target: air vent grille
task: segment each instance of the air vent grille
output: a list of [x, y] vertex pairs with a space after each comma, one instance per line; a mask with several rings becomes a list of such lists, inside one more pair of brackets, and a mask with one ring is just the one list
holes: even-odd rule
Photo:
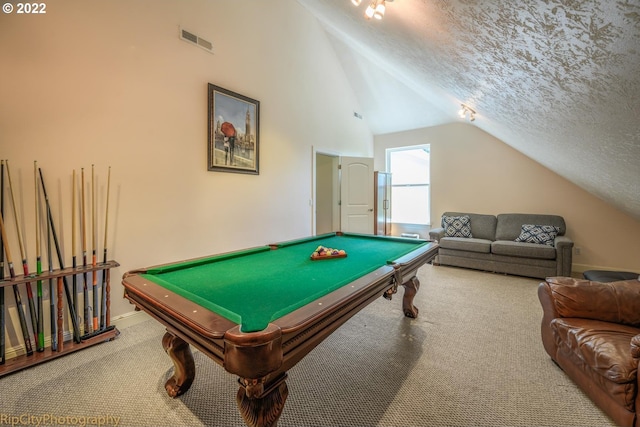
[[180, 37], [181, 39], [197, 46], [213, 54], [213, 46], [211, 42], [196, 35], [184, 29], [180, 28]]
[[198, 38], [197, 44], [210, 51], [214, 50], [213, 49], [213, 44], [208, 41], [201, 38]]

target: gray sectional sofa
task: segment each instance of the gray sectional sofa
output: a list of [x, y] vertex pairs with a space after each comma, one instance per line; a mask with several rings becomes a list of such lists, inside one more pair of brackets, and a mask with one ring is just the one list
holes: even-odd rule
[[563, 217], [555, 215], [510, 213], [495, 215], [453, 212], [445, 212], [442, 217], [441, 227], [429, 231], [430, 238], [439, 242], [439, 251], [436, 264], [469, 268], [530, 277], [541, 278], [571, 275], [573, 241], [565, 235], [566, 227]]

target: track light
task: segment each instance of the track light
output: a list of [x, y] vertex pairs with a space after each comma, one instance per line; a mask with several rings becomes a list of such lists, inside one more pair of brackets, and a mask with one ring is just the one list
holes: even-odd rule
[[374, 12], [373, 16], [377, 19], [381, 19], [384, 15], [386, 7], [385, 4], [385, 0], [381, 0], [377, 5]]
[[458, 112], [459, 117], [463, 119], [467, 118], [467, 114], [468, 116], [468, 120], [472, 123], [475, 119], [476, 112], [465, 104], [461, 104], [461, 108]]
[[368, 19], [372, 18], [374, 15], [376, 8], [376, 1], [374, 0], [367, 8], [365, 11], [365, 17]]
[[[385, 13], [386, 9], [386, 2], [391, 2], [394, 0], [372, 0], [368, 6], [365, 11], [365, 17], [368, 19], [374, 18], [380, 20], [382, 19]], [[362, 0], [351, 0], [352, 4], [357, 7], [361, 4]]]

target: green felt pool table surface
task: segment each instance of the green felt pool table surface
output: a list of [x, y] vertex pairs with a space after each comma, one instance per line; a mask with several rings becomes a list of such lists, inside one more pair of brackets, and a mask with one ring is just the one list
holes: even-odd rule
[[[387, 264], [428, 243], [423, 240], [365, 235], [332, 233], [323, 235], [193, 260], [175, 263], [148, 269], [142, 277], [167, 289], [240, 325], [243, 332], [259, 331], [265, 329], [269, 323]], [[330, 248], [346, 250], [346, 258], [311, 260], [311, 254], [320, 245]]]

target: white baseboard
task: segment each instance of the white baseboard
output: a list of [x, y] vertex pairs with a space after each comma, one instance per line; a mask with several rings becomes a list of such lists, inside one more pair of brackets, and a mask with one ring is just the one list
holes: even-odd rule
[[[118, 330], [122, 330], [152, 318], [149, 315], [142, 311], [132, 311], [112, 319], [110, 324], [115, 326]], [[5, 351], [5, 359], [7, 360], [26, 354], [26, 350], [24, 344], [6, 348]], [[63, 338], [65, 342], [73, 339], [71, 331], [64, 331]], [[51, 347], [51, 337], [46, 335], [44, 343], [45, 347]]]
[[142, 311], [132, 311], [116, 317], [112, 320], [111, 324], [115, 325], [117, 329], [122, 330], [126, 328], [137, 324], [153, 318], [146, 313]]

